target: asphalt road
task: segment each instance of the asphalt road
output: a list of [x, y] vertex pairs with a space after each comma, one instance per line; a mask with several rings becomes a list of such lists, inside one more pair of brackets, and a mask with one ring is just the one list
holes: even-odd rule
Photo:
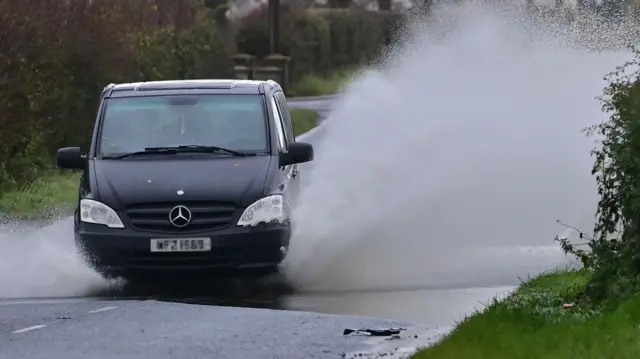
[[[448, 330], [450, 325], [492, 298], [509, 292], [518, 283], [514, 272], [505, 273], [500, 264], [484, 263], [482, 268], [466, 268], [467, 272], [477, 270], [480, 279], [486, 270], [492, 279], [502, 274], [509, 285], [496, 287], [481, 280], [442, 287], [413, 288], [398, 282], [399, 288], [382, 291], [323, 293], [294, 293], [284, 285], [253, 283], [240, 289], [232, 283], [222, 290], [218, 287], [210, 291], [199, 287], [187, 289], [168, 287], [116, 289], [92, 293], [93, 298], [0, 298], [0, 358], [4, 359], [145, 358], [239, 358], [328, 358], [349, 357], [404, 357], [403, 351], [430, 343]], [[397, 339], [343, 336], [344, 328], [372, 328], [405, 327], [409, 329]], [[314, 109], [326, 115], [333, 99], [329, 97], [291, 100], [292, 107]], [[531, 263], [519, 263], [518, 275], [548, 264], [539, 262], [535, 254], [527, 255]], [[305, 142], [318, 143], [327, 129], [322, 126], [304, 137]], [[463, 256], [457, 259], [461, 268], [468, 264]], [[391, 318], [397, 321], [375, 318]]]
[[397, 343], [411, 346], [419, 339], [423, 342], [435, 339], [438, 332], [412, 327], [410, 334], [417, 334], [418, 338], [399, 339], [388, 345], [382, 340], [359, 336], [342, 336], [344, 328], [381, 327], [399, 327], [407, 324], [383, 320], [324, 315], [290, 311], [277, 312], [261, 309], [240, 309], [147, 301], [85, 301], [37, 305], [27, 304], [1, 305], [0, 310], [0, 357], [8, 359], [30, 359], [47, 358], [81, 359], [125, 358], [130, 359], [171, 358], [338, 358], [345, 354], [363, 351], [381, 353], [394, 351]]

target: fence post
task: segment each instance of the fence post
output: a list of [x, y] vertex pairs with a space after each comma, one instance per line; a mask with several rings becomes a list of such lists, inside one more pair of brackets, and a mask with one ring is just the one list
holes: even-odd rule
[[249, 54], [243, 53], [232, 55], [232, 59], [234, 63], [234, 71], [236, 78], [241, 79], [247, 79], [251, 80], [255, 79], [255, 56]]
[[266, 66], [270, 66], [274, 67], [278, 69], [278, 79], [273, 79], [280, 84], [282, 88], [285, 93], [289, 83], [289, 65], [291, 58], [280, 54], [272, 54], [263, 58], [263, 64]]

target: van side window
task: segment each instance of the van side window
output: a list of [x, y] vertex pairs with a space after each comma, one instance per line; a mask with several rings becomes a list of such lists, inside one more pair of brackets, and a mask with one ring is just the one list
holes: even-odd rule
[[275, 97], [270, 95], [270, 100], [271, 104], [273, 117], [277, 135], [279, 149], [285, 151], [288, 149], [287, 144], [286, 137], [283, 124], [276, 101]]
[[283, 92], [278, 91], [274, 96], [278, 105], [278, 108], [282, 117], [284, 126], [287, 143], [295, 142], [295, 138], [292, 125], [292, 121], [289, 108], [285, 97]]

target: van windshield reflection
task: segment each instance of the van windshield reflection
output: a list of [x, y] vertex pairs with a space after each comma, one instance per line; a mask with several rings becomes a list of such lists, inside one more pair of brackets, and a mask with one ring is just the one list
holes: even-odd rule
[[264, 153], [269, 150], [266, 120], [262, 96], [258, 95], [232, 95], [211, 94], [207, 95], [178, 95], [120, 98], [114, 98], [107, 100], [103, 116], [99, 152], [100, 157], [117, 157], [146, 151], [150, 148], [179, 148], [183, 150], [199, 151], [207, 147], [210, 152], [227, 150], [228, 154]]

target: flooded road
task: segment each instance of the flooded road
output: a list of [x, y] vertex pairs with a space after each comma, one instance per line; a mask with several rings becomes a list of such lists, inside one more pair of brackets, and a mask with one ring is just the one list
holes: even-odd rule
[[[296, 293], [290, 288], [277, 284], [249, 284], [240, 282], [231, 284], [226, 288], [219, 287], [214, 290], [203, 290], [204, 283], [192, 284], [188, 290], [183, 284], [180, 288], [172, 288], [165, 283], [159, 284], [153, 288], [128, 288], [124, 290], [116, 289], [99, 293], [95, 296], [68, 298], [26, 298], [0, 299], [0, 317], [3, 312], [10, 311], [12, 306], [23, 305], [41, 306], [40, 314], [44, 313], [50, 304], [72, 305], [82, 302], [104, 301], [113, 302], [113, 306], [122, 301], [141, 301], [154, 300], [166, 302], [244, 308], [254, 308], [295, 311], [391, 319], [405, 322], [435, 326], [447, 326], [468, 314], [481, 309], [493, 298], [507, 294], [514, 287], [458, 288], [432, 288], [379, 291], [321, 293]], [[240, 287], [229, 288], [235, 285]]]

